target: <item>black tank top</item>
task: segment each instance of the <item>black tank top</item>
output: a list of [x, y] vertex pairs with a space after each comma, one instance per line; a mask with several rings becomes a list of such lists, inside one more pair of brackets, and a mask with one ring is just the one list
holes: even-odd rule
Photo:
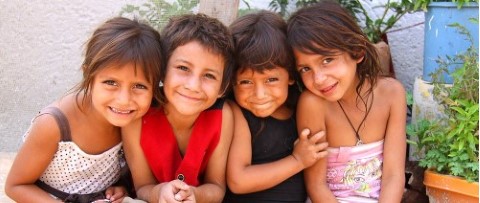
[[[242, 108], [242, 112], [249, 126], [252, 138], [252, 164], [260, 164], [275, 161], [283, 158], [291, 154], [293, 150], [293, 143], [298, 137], [295, 120], [293, 116], [286, 120], [278, 120], [272, 117], [262, 118], [257, 117], [247, 110]], [[233, 194], [228, 188], [223, 202], [228, 203], [243, 203], [280, 202], [300, 202], [304, 203], [306, 199], [306, 191], [302, 172], [300, 172], [271, 188], [266, 190], [247, 194]]]

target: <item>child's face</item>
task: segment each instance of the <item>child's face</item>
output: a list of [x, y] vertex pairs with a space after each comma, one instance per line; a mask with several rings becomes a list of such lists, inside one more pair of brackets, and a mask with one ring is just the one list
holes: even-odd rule
[[347, 94], [354, 94], [356, 83], [356, 72], [357, 64], [363, 60], [363, 57], [357, 60], [353, 59], [348, 53], [339, 51], [333, 56], [325, 56], [317, 54], [304, 53], [294, 48], [294, 53], [297, 65], [297, 70], [300, 74], [303, 82], [307, 89], [316, 95], [321, 97], [329, 101], [336, 101], [342, 98]]
[[277, 118], [287, 118], [291, 115], [282, 115], [289, 112], [282, 109], [287, 107], [284, 104], [288, 95], [288, 86], [294, 83], [294, 81], [289, 79], [289, 75], [286, 69], [277, 67], [269, 70], [264, 70], [263, 73], [257, 72], [249, 68], [237, 71], [236, 76], [236, 80], [234, 86], [234, 93], [237, 103], [242, 107], [248, 110], [258, 117], [266, 117], [271, 116]]
[[223, 78], [224, 64], [224, 58], [219, 54], [215, 54], [211, 52], [195, 40], [182, 46], [177, 47], [173, 52], [168, 62], [166, 74], [163, 87], [164, 93], [168, 101], [164, 108], [170, 112], [177, 112], [183, 115], [196, 115], [213, 105], [218, 98], [222, 96], [221, 87]]
[[104, 117], [107, 121], [113, 125], [121, 127], [127, 125], [132, 121], [141, 117], [148, 111], [152, 98], [152, 84], [148, 82], [141, 68], [137, 68], [135, 73], [135, 67], [133, 63], [129, 63], [121, 66], [113, 64], [99, 71], [94, 78], [91, 92], [92, 98], [92, 104], [95, 110]]

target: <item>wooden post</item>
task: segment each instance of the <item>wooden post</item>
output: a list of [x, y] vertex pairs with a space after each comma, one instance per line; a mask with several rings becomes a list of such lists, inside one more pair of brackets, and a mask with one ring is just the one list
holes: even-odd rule
[[218, 19], [226, 25], [229, 26], [236, 18], [238, 13], [239, 1], [240, 0], [200, 0], [199, 9], [199, 13], [203, 13], [209, 16], [214, 17]]

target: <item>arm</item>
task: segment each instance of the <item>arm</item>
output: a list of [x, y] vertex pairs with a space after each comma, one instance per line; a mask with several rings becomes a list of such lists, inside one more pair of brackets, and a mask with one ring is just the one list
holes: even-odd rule
[[204, 184], [201, 185], [193, 189], [196, 201], [199, 202], [221, 202], [225, 194], [226, 188], [225, 177], [227, 157], [232, 139], [233, 129], [234, 127], [232, 110], [229, 104], [226, 102], [224, 105], [222, 115], [222, 123], [221, 136], [219, 142], [210, 159], [207, 166], [204, 179]]
[[406, 106], [405, 91], [401, 84], [395, 80], [391, 80], [395, 82], [389, 84], [389, 89], [387, 94], [390, 99], [390, 114], [388, 120], [386, 131], [384, 147], [384, 157], [381, 188], [379, 202], [400, 202], [404, 191], [405, 173], [406, 139], [405, 125], [406, 127]]
[[[319, 156], [317, 152], [320, 151], [322, 146], [317, 146], [316, 142], [320, 139], [320, 135], [307, 139], [308, 133], [303, 133], [296, 144], [292, 155], [273, 162], [261, 164], [252, 165], [251, 162], [252, 151], [251, 146], [251, 133], [247, 122], [240, 109], [236, 104], [232, 103], [235, 125], [234, 135], [229, 155], [229, 160], [227, 164], [227, 180], [229, 187], [232, 191], [239, 194], [256, 192], [270, 188], [280, 183], [290, 177], [301, 171], [315, 162]], [[267, 180], [265, 181], [257, 181], [259, 180]]]
[[[326, 129], [325, 120], [325, 101], [307, 90], [305, 90], [300, 96], [297, 107], [297, 128], [299, 132], [306, 128], [310, 129], [313, 134], [317, 133]], [[326, 182], [327, 166], [327, 158], [322, 158], [309, 168], [305, 169], [304, 174], [307, 192], [312, 202], [316, 203], [319, 202], [337, 202], [333, 194], [330, 190]], [[320, 141], [325, 142], [327, 138], [324, 138]]]
[[46, 192], [35, 185], [34, 184], [40, 177], [51, 162], [56, 151], [60, 140], [60, 130], [54, 118], [51, 115], [45, 114], [35, 118], [27, 138], [18, 152], [8, 175], [5, 186], [5, 191], [8, 196], [16, 202], [58, 202], [61, 200], [56, 200]]
[[[142, 119], [139, 119], [126, 126], [122, 128], [122, 136], [123, 146], [127, 163], [131, 172], [136, 192], [139, 199], [145, 200], [149, 202], [158, 202], [160, 195], [160, 190], [165, 183], [159, 184], [150, 169], [146, 159], [141, 148], [140, 143], [141, 127], [142, 123]], [[173, 199], [173, 193], [172, 196]]]

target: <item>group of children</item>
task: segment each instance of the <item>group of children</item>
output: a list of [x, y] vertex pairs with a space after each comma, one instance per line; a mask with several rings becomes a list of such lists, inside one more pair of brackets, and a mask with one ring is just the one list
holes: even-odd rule
[[[8, 176], [5, 189], [8, 196], [18, 202], [241, 202], [400, 202], [403, 193], [404, 179], [406, 106], [404, 89], [398, 80], [378, 76], [379, 66], [376, 51], [351, 16], [338, 3], [324, 1], [297, 11], [286, 22], [274, 12], [262, 11], [240, 17], [227, 27], [216, 19], [202, 14], [187, 14], [171, 18], [160, 34], [146, 24], [120, 17], [113, 18], [96, 29], [86, 46], [85, 58], [82, 65], [83, 79], [70, 93], [41, 110], [33, 120]], [[131, 190], [121, 181], [128, 177], [129, 172], [135, 189]]]

